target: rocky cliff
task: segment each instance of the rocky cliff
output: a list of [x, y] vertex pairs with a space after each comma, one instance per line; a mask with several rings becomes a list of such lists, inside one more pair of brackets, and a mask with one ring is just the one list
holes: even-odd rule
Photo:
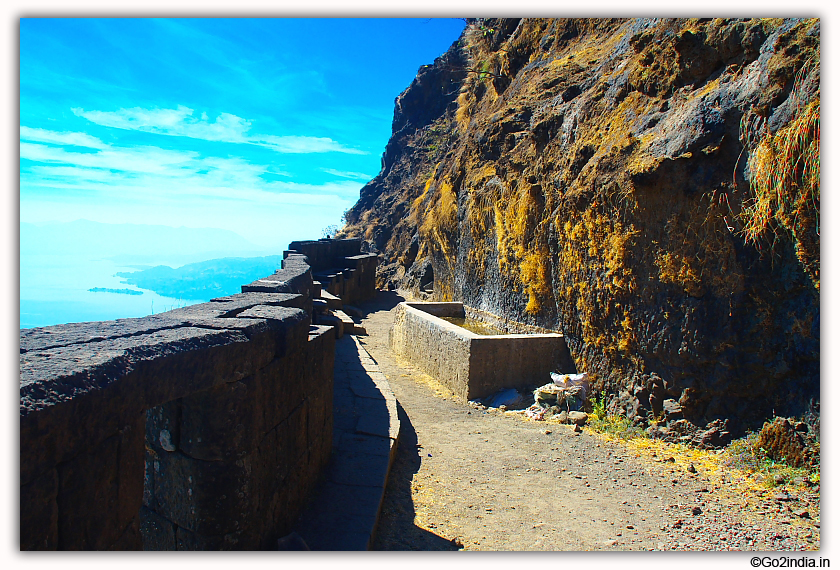
[[819, 164], [820, 22], [812, 19], [479, 19], [469, 20], [460, 39], [432, 65], [421, 68], [415, 80], [396, 100], [392, 137], [385, 149], [381, 173], [362, 189], [359, 202], [347, 212], [343, 235], [363, 237], [369, 249], [382, 254], [379, 286], [431, 291], [434, 299], [455, 300], [505, 319], [510, 328], [547, 329], [564, 333], [579, 371], [588, 371], [613, 406], [642, 421], [666, 413], [689, 429], [715, 424], [718, 436], [748, 428], [772, 414], [802, 414], [819, 396]]

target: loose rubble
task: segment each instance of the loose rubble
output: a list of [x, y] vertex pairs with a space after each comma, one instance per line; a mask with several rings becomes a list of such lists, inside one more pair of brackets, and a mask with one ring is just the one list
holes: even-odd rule
[[506, 389], [488, 398], [470, 401], [473, 406], [499, 409], [505, 411], [523, 413], [526, 417], [539, 421], [550, 419], [554, 422], [579, 426], [585, 425], [589, 416], [583, 409], [590, 390], [588, 373], [568, 374], [551, 373], [552, 382], [539, 387], [531, 393], [523, 393], [513, 389]]

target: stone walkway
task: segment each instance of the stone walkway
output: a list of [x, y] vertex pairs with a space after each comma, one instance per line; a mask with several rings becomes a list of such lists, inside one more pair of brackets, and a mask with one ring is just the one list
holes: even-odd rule
[[332, 457], [324, 475], [296, 527], [296, 532], [310, 550], [331, 551], [369, 550], [378, 519], [389, 471], [395, 455], [399, 430], [396, 399], [384, 374], [355, 337], [344, 335], [336, 341], [334, 376], [334, 424]]

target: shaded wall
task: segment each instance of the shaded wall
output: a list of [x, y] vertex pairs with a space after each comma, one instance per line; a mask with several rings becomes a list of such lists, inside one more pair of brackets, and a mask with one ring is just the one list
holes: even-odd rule
[[335, 340], [328, 327], [310, 327], [312, 275], [303, 255], [290, 254], [276, 277], [286, 284], [287, 292], [248, 292], [144, 318], [62, 325], [20, 331], [20, 549], [249, 549], [270, 548], [277, 538], [289, 531], [330, 452], [332, 429], [332, 376]]

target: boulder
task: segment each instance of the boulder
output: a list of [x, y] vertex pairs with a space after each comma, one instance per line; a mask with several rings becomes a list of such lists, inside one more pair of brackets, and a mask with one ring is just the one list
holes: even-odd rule
[[681, 405], [677, 401], [673, 399], [667, 399], [663, 401], [662, 407], [665, 417], [666, 421], [681, 419], [683, 414]]
[[569, 411], [568, 414], [568, 422], [573, 423], [580, 426], [585, 425], [588, 419], [588, 414], [584, 412], [576, 411]]
[[799, 467], [809, 465], [819, 460], [819, 456], [815, 449], [809, 445], [803, 433], [796, 430], [796, 425], [786, 418], [776, 418], [771, 422], [765, 423], [758, 437], [757, 446], [764, 449], [769, 457], [777, 461], [783, 461], [792, 467]]

